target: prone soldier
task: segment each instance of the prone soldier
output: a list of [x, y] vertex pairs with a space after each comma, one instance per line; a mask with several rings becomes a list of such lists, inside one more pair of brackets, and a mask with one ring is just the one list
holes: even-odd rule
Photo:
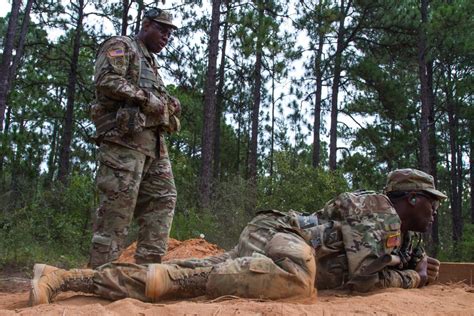
[[[91, 293], [113, 300], [129, 297], [149, 302], [157, 301], [167, 297], [179, 297], [236, 295], [241, 297], [277, 299], [297, 296], [302, 297], [311, 296], [317, 289], [347, 289], [359, 291], [391, 287], [412, 288], [421, 287], [436, 279], [439, 271], [439, 261], [427, 256], [413, 234], [427, 231], [439, 204], [446, 196], [435, 188], [433, 178], [422, 171], [411, 169], [399, 169], [389, 174], [384, 194], [367, 191], [344, 193], [327, 203], [323, 209], [308, 217], [293, 211], [286, 213], [272, 210], [261, 212], [246, 226], [240, 236], [238, 244], [231, 250], [219, 255], [201, 259], [172, 260], [164, 264], [138, 265], [134, 264], [112, 263], [103, 266], [96, 270], [84, 269], [64, 270], [42, 264], [35, 265], [30, 298], [33, 305], [50, 302], [59, 291], [71, 290]], [[393, 255], [400, 259], [397, 265], [391, 266], [385, 259]]]

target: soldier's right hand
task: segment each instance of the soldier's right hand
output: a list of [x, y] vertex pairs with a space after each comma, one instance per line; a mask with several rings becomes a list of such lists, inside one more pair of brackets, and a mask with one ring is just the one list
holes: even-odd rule
[[439, 261], [436, 259], [431, 257], [427, 257], [427, 269], [428, 279], [428, 283], [432, 283], [437, 280], [437, 279], [439, 275], [440, 261]]
[[425, 286], [428, 280], [428, 257], [426, 256], [424, 256], [418, 263], [415, 268], [415, 270], [418, 274], [420, 277], [420, 284], [417, 286], [420, 287]]
[[148, 93], [148, 97], [147, 100], [143, 106], [142, 104], [142, 110], [145, 114], [157, 117], [159, 116], [163, 116], [165, 112], [166, 106], [166, 104], [163, 99], [160, 98], [156, 96], [152, 93]]

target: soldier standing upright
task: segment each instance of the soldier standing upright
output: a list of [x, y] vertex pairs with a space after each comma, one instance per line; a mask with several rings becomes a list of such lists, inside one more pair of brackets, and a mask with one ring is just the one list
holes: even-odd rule
[[178, 116], [181, 110], [180, 102], [166, 91], [153, 54], [160, 52], [167, 44], [173, 30], [177, 29], [169, 13], [155, 8], [146, 12], [139, 33], [134, 36], [113, 36], [102, 43], [98, 52], [95, 69], [96, 102], [91, 109], [91, 116], [97, 130], [96, 140], [99, 146], [99, 166], [97, 180], [100, 203], [94, 225], [90, 261], [91, 268], [95, 268], [118, 258], [123, 248], [124, 239], [127, 235], [131, 221], [135, 216], [139, 226], [137, 247], [135, 258], [138, 263], [161, 262], [161, 257], [165, 254], [176, 202], [176, 189], [164, 135], [179, 130], [180, 126]]

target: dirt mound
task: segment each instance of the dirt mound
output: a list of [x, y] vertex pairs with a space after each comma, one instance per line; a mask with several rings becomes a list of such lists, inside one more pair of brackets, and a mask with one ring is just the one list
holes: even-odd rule
[[[176, 240], [170, 237], [168, 245], [168, 253], [164, 256], [163, 261], [175, 259], [194, 258], [201, 258], [214, 255], [219, 254], [225, 251], [216, 245], [208, 242], [204, 239], [191, 239], [183, 241]], [[117, 261], [121, 262], [134, 263], [134, 255], [136, 248], [136, 242], [133, 242], [122, 254]]]

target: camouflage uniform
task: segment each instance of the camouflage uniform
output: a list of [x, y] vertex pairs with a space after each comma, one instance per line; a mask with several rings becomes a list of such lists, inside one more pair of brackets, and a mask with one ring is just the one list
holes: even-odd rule
[[[213, 297], [225, 295], [234, 295], [242, 297], [275, 299], [297, 296], [311, 296], [315, 291], [315, 284], [318, 289], [334, 289], [343, 288], [360, 291], [367, 291], [373, 288], [399, 287], [404, 288], [414, 288], [420, 285], [420, 276], [414, 269], [419, 261], [426, 255], [419, 241], [415, 245], [412, 232], [402, 235], [400, 218], [386, 195], [368, 191], [345, 192], [327, 203], [323, 209], [310, 216], [304, 216], [293, 211], [283, 213], [272, 210], [259, 213], [245, 228], [240, 236], [238, 245], [231, 250], [219, 255], [201, 259], [172, 260], [164, 264], [143, 265], [112, 263], [102, 266], [97, 270], [71, 273], [73, 281], [78, 279], [73, 275], [87, 275], [79, 282], [82, 288], [68, 287], [73, 290], [92, 293], [114, 300], [129, 297], [145, 301], [162, 298], [167, 293], [184, 297], [207, 295]], [[410, 187], [415, 183], [440, 199], [446, 195], [434, 189], [433, 179], [427, 174], [409, 169], [403, 169], [389, 174], [386, 191], [403, 190], [407, 183]], [[47, 301], [43, 297], [60, 282], [54, 282], [54, 276], [43, 276], [35, 272], [35, 278], [40, 285], [36, 286], [37, 302]], [[379, 259], [391, 254], [401, 256], [401, 263], [395, 267], [379, 266]]]
[[420, 280], [417, 272], [413, 270], [414, 266], [410, 265], [410, 269], [406, 269], [407, 265], [400, 267], [388, 267], [375, 273], [367, 274], [363, 270], [375, 260], [386, 254], [401, 254], [424, 253], [421, 247], [413, 247], [411, 235], [402, 236], [400, 231], [401, 221], [387, 196], [369, 191], [357, 191], [350, 193], [343, 193], [333, 200], [327, 203], [323, 209], [317, 212], [318, 218], [323, 224], [311, 229], [312, 242], [316, 249], [317, 263], [317, 279], [316, 283], [318, 289], [338, 289], [347, 288], [365, 292], [375, 287], [383, 288], [392, 287], [413, 288], [418, 286]]
[[[165, 89], [154, 58], [143, 43], [136, 37], [119, 36], [110, 38], [102, 44], [98, 53], [95, 67], [96, 103], [92, 106], [91, 115], [97, 129], [97, 140], [100, 145], [99, 154], [99, 168], [97, 178], [100, 202], [94, 227], [90, 264], [94, 268], [118, 258], [123, 248], [123, 243], [133, 217], [137, 218], [139, 229], [137, 251], [135, 255], [137, 262], [160, 262], [161, 256], [165, 254], [176, 202], [176, 188], [164, 136], [165, 131], [172, 132], [179, 129], [179, 120], [174, 114], [173, 101]], [[151, 97], [160, 104], [161, 112], [153, 113], [149, 110]]]
[[[179, 268], [175, 272], [196, 270], [209, 267], [206, 284], [195, 295], [207, 295], [213, 297], [224, 295], [234, 295], [242, 297], [265, 298], [273, 299], [296, 296], [310, 296], [315, 290], [315, 280], [317, 289], [348, 288], [363, 291], [376, 287], [416, 287], [418, 274], [412, 270], [385, 269], [370, 275], [363, 274], [364, 267], [383, 255], [400, 249], [400, 221], [388, 198], [384, 195], [366, 191], [344, 193], [328, 203], [323, 210], [317, 212], [321, 223], [315, 224], [313, 215], [307, 217], [295, 212], [283, 213], [274, 210], [259, 213], [245, 228], [241, 234], [238, 244], [231, 250], [220, 255], [199, 259], [175, 260], [165, 263]], [[150, 302], [145, 293], [148, 266], [124, 264], [110, 264], [100, 268], [94, 278], [95, 294], [112, 299], [131, 297]]]
[[[193, 295], [207, 295], [211, 297], [216, 297], [224, 295], [234, 295], [242, 297], [274, 299], [297, 296], [311, 296], [315, 291], [314, 283], [316, 274], [316, 267], [314, 250], [309, 244], [304, 233], [299, 227], [297, 213], [291, 212], [287, 214], [276, 211], [267, 211], [259, 214], [248, 224], [241, 234], [238, 245], [231, 250], [223, 254], [203, 259], [175, 260], [166, 263], [183, 269], [188, 268], [209, 267], [209, 274], [205, 283], [200, 292], [194, 292]], [[146, 281], [148, 267], [144, 265], [113, 263], [101, 266], [94, 276], [94, 294], [114, 300], [129, 297], [135, 298], [143, 301], [151, 301], [145, 294]]]
[[[386, 268], [371, 274], [364, 274], [364, 268], [378, 258], [386, 254], [412, 251], [410, 238], [405, 238], [401, 244], [400, 219], [386, 195], [368, 191], [358, 191], [339, 195], [336, 199], [327, 203], [323, 209], [317, 212], [319, 223], [315, 222], [315, 216], [304, 216], [296, 212], [282, 213], [274, 210], [259, 213], [245, 228], [241, 234], [238, 244], [231, 250], [220, 255], [201, 259], [174, 260], [166, 263], [179, 267], [175, 272], [198, 270], [203, 267], [209, 267], [207, 280], [201, 291], [193, 294], [210, 296], [233, 295], [242, 297], [265, 298], [272, 299], [295, 296], [310, 296], [315, 289], [328, 289], [345, 288], [366, 291], [374, 287], [400, 287], [409, 288], [416, 287], [420, 279], [414, 270]], [[148, 266], [124, 264], [110, 264], [100, 268], [94, 278], [95, 289], [94, 293], [111, 299], [131, 297], [150, 302], [145, 293]]]

